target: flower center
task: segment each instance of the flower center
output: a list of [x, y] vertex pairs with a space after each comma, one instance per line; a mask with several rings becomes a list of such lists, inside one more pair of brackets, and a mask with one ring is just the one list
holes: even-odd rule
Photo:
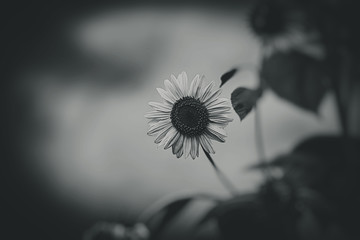
[[187, 136], [198, 136], [202, 134], [206, 128], [209, 122], [208, 112], [206, 108], [199, 100], [192, 97], [184, 97], [175, 102], [170, 115], [172, 123], [177, 130], [181, 133]]

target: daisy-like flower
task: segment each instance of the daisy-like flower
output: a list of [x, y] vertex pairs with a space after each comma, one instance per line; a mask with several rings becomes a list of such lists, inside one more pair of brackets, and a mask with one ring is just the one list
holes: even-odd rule
[[173, 154], [179, 158], [184, 154], [186, 159], [190, 155], [194, 160], [199, 154], [199, 144], [208, 153], [215, 153], [211, 140], [215, 140], [221, 142], [225, 142], [226, 133], [224, 127], [233, 120], [228, 117], [230, 106], [228, 99], [223, 98], [219, 98], [221, 91], [220, 89], [212, 90], [214, 83], [212, 82], [203, 87], [203, 77], [196, 75], [189, 87], [186, 73], [182, 72], [177, 78], [172, 74], [170, 80], [164, 80], [165, 90], [157, 87], [157, 90], [163, 99], [163, 103], [153, 102], [148, 103], [154, 109], [144, 116], [150, 120], [149, 126], [148, 135], [156, 135], [155, 143], [167, 149], [171, 147]]

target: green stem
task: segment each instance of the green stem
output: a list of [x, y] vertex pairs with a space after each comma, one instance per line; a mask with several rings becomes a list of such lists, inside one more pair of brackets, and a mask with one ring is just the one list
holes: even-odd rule
[[264, 175], [268, 180], [272, 179], [271, 173], [267, 162], [266, 159], [265, 149], [262, 132], [261, 117], [260, 112], [257, 106], [254, 107], [255, 113], [254, 119], [255, 123], [255, 137], [256, 147], [258, 155], [259, 160], [261, 165], [262, 165], [261, 169], [263, 170]]
[[216, 173], [219, 180], [223, 185], [230, 193], [231, 195], [236, 196], [238, 195], [237, 190], [233, 184], [231, 182], [226, 176], [218, 167], [208, 152], [202, 147], [203, 150], [206, 156], [213, 167]]

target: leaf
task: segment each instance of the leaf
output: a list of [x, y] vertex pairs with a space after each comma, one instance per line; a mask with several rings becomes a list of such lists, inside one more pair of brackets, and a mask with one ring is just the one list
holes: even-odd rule
[[220, 202], [208, 211], [200, 220], [197, 224], [197, 227], [200, 227], [212, 219], [216, 219], [217, 218], [226, 212], [231, 211], [235, 208], [244, 204], [247, 204], [248, 202], [252, 202], [256, 195], [252, 194], [244, 194], [223, 202]]
[[236, 74], [238, 70], [237, 68], [234, 68], [229, 71], [225, 73], [220, 77], [221, 81], [220, 87], [221, 87]]
[[293, 239], [293, 228], [296, 226], [292, 220], [294, 215], [286, 215], [290, 211], [286, 208], [282, 208], [283, 205], [280, 205], [272, 201], [268, 202], [268, 198], [264, 198], [260, 193], [250, 193], [235, 197], [216, 206], [209, 211], [201, 221], [200, 223], [203, 224], [212, 219], [216, 220], [223, 239], [264, 239], [268, 238], [283, 239]]
[[263, 61], [260, 76], [275, 93], [280, 97], [306, 110], [317, 112], [321, 101], [329, 88], [329, 80], [323, 62], [301, 52], [296, 50], [292, 50], [287, 52], [277, 52]]
[[[360, 215], [360, 205], [359, 207], [360, 195], [359, 185], [360, 179], [360, 147], [360, 139], [352, 137], [326, 136], [315, 136], [301, 141], [294, 149], [291, 153], [279, 157], [274, 160], [274, 166], [279, 165], [283, 170], [284, 174], [282, 178], [287, 179], [292, 182], [297, 186], [299, 195], [303, 203], [307, 205], [320, 222], [318, 223], [324, 226], [332, 221], [336, 221], [343, 228], [350, 232], [350, 234], [358, 234], [358, 225], [354, 223], [353, 219]], [[331, 218], [332, 212], [332, 205], [336, 216]], [[302, 189], [306, 189], [305, 193]]]
[[232, 105], [234, 109], [239, 116], [241, 121], [242, 120], [243, 120], [256, 104], [257, 100], [261, 96], [262, 90], [259, 89], [253, 90], [241, 87], [239, 87], [233, 91], [231, 95], [231, 99]]
[[173, 219], [177, 217], [180, 212], [194, 199], [191, 197], [185, 197], [187, 198], [182, 198], [174, 201], [165, 206], [161, 211], [163, 214], [161, 218], [157, 223], [156, 225], [152, 227], [151, 235], [154, 239], [170, 224]]
[[[194, 200], [210, 200], [216, 202], [220, 202], [219, 198], [210, 194], [199, 193], [189, 196], [182, 197], [168, 203], [162, 207], [157, 211], [155, 215], [151, 216], [146, 222], [150, 229], [151, 229], [151, 233], [152, 239], [156, 239], [161, 233], [189, 204]], [[152, 225], [151, 222], [155, 222]], [[154, 220], [156, 221], [151, 221]]]

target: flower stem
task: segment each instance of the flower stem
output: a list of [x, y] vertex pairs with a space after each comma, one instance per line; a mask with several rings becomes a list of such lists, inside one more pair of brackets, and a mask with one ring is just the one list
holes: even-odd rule
[[272, 179], [271, 173], [267, 162], [266, 159], [265, 148], [263, 140], [262, 130], [261, 121], [261, 117], [260, 112], [257, 106], [254, 107], [255, 113], [254, 119], [255, 123], [255, 137], [256, 147], [258, 155], [259, 160], [261, 165], [262, 165], [261, 168], [263, 171], [265, 177], [268, 180]]
[[237, 190], [231, 182], [226, 176], [218, 167], [208, 152], [202, 147], [203, 150], [206, 156], [213, 167], [216, 173], [219, 180], [223, 185], [230, 193], [230, 194], [234, 196], [238, 195]]

